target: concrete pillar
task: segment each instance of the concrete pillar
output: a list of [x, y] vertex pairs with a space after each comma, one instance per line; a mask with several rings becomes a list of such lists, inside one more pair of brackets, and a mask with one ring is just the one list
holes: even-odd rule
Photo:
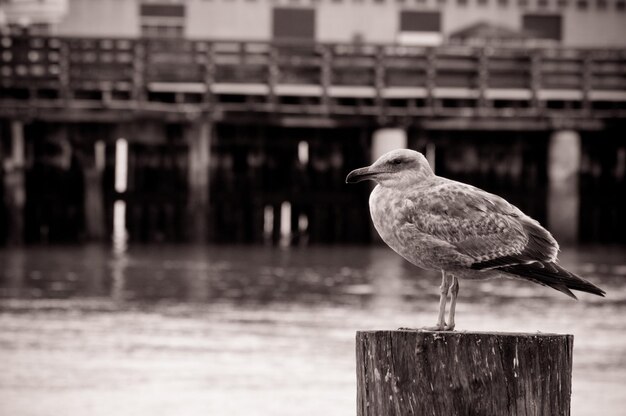
[[23, 123], [17, 120], [13, 120], [10, 125], [11, 137], [11, 151], [6, 157], [3, 162], [4, 174], [4, 202], [7, 209], [7, 242], [11, 245], [19, 245], [23, 243], [24, 233], [24, 208], [26, 199], [25, 182], [25, 150], [24, 127]]
[[92, 240], [103, 240], [105, 236], [104, 201], [102, 180], [105, 167], [105, 145], [104, 141], [96, 141], [92, 148], [93, 150], [91, 155], [86, 155], [84, 166], [84, 192], [85, 224], [87, 237]]
[[[371, 159], [372, 162], [376, 161], [382, 155], [392, 150], [402, 148], [406, 148], [408, 144], [407, 132], [403, 129], [399, 128], [382, 128], [375, 131], [372, 138]], [[372, 223], [370, 221], [370, 235], [373, 242], [381, 243], [382, 240], [375, 229]]]
[[406, 148], [408, 143], [407, 134], [405, 130], [400, 128], [382, 128], [374, 132], [372, 142], [372, 162], [377, 159], [385, 153], [392, 150], [400, 148]]
[[185, 138], [189, 147], [189, 189], [188, 204], [189, 220], [188, 227], [191, 240], [197, 242], [206, 242], [208, 234], [209, 194], [209, 166], [213, 128], [213, 123], [204, 119], [186, 127], [185, 134]]
[[581, 160], [581, 141], [580, 136], [576, 131], [565, 130], [553, 132], [549, 142], [548, 171], [549, 184], [548, 195], [548, 227], [561, 244], [576, 243], [578, 238], [579, 212], [579, 172]]

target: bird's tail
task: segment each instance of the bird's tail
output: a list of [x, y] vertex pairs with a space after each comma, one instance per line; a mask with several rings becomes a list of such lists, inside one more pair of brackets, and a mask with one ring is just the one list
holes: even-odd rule
[[573, 298], [577, 299], [570, 289], [589, 293], [604, 297], [605, 291], [577, 275], [568, 271], [556, 263], [552, 262], [535, 262], [527, 264], [520, 264], [501, 267], [497, 269], [503, 272], [524, 278], [546, 286], [551, 287]]

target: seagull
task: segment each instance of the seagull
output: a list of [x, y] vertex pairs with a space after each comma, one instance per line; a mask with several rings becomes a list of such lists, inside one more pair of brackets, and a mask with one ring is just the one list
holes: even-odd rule
[[[575, 299], [570, 289], [604, 296], [605, 292], [593, 284], [560, 266], [557, 260], [559, 245], [552, 235], [536, 221], [502, 198], [473, 186], [435, 175], [424, 156], [419, 152], [407, 149], [397, 149], [384, 154], [370, 166], [352, 170], [345, 179], [347, 184], [371, 179], [377, 183], [370, 196], [369, 205], [373, 224], [384, 242], [396, 252], [411, 263], [423, 269], [441, 271], [442, 277], [437, 325], [423, 329], [453, 331], [455, 326], [455, 311], [460, 279], [472, 280], [502, 277], [510, 277], [529, 281], [555, 289]], [[445, 318], [448, 292], [450, 295], [450, 306], [447, 324]]]

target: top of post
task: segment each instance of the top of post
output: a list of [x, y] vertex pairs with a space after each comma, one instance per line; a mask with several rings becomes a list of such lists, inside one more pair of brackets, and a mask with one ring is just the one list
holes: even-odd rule
[[469, 335], [485, 336], [508, 337], [537, 337], [535, 338], [547, 337], [551, 338], [558, 337], [573, 337], [573, 334], [564, 334], [537, 332], [528, 333], [526, 332], [503, 332], [481, 331], [437, 331], [422, 329], [400, 328], [396, 330], [367, 330], [357, 331], [357, 334], [367, 335], [376, 334], [382, 334], [386, 333], [390, 334], [395, 333], [416, 333], [428, 335], [433, 335], [443, 337]]

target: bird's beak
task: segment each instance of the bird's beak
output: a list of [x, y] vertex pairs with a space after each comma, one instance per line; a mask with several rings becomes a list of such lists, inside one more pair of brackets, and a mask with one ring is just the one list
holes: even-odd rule
[[372, 177], [378, 173], [378, 172], [372, 170], [371, 167], [365, 167], [357, 169], [352, 171], [347, 175], [346, 179], [346, 183], [356, 183], [365, 180], [374, 178]]

